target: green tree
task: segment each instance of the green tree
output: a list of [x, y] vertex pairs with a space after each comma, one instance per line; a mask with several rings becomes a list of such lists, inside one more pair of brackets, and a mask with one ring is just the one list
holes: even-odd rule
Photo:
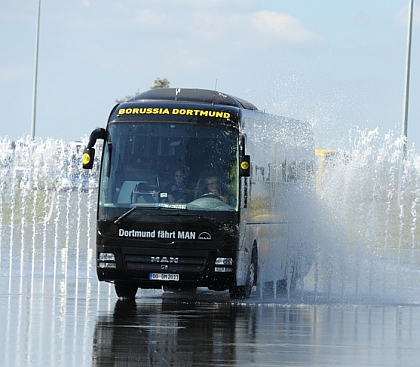
[[133, 96], [126, 96], [125, 98], [117, 99], [119, 98], [115, 99], [115, 102], [119, 104], [120, 104], [124, 102], [125, 102]]
[[162, 79], [158, 77], [159, 78], [155, 79], [154, 84], [150, 89], [168, 88], [170, 87], [170, 83], [168, 79], [164, 78]]
[[[154, 84], [154, 85], [149, 88], [151, 89], [168, 88], [170, 87], [170, 83], [168, 79], [166, 78], [161, 79], [159, 77], [155, 79]], [[134, 96], [134, 95], [139, 94], [139, 91], [137, 91], [137, 93], [133, 95], [128, 95], [124, 98], [118, 99], [118, 98], [114, 101], [119, 104], [125, 102]]]

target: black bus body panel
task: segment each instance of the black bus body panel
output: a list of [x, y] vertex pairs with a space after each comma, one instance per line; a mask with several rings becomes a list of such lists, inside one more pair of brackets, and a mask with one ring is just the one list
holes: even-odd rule
[[[99, 221], [97, 236], [97, 274], [100, 281], [136, 283], [139, 288], [153, 288], [158, 289], [164, 286], [175, 286], [181, 288], [206, 287], [217, 290], [225, 290], [235, 282], [235, 257], [238, 238], [237, 232], [233, 226], [218, 228], [208, 225], [188, 223], [169, 223], [165, 222], [155, 223], [134, 222], [126, 220], [118, 226], [108, 221]], [[112, 253], [115, 257], [115, 268], [103, 267], [105, 262], [99, 259], [99, 253]], [[228, 271], [222, 272], [215, 272], [216, 258], [228, 258], [233, 260], [231, 266], [223, 266]], [[151, 280], [151, 274], [177, 274], [179, 280]]]

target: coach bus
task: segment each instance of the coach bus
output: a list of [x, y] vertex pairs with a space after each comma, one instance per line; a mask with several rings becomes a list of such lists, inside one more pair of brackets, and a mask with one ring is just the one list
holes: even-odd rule
[[311, 129], [307, 123], [264, 113], [245, 100], [211, 90], [170, 88], [164, 88], [143, 92], [116, 106], [111, 112], [106, 128], [99, 128], [93, 131], [83, 154], [83, 167], [90, 170], [93, 166], [96, 140], [103, 139], [97, 217], [97, 273], [99, 280], [114, 283], [117, 296], [121, 298], [134, 298], [138, 289], [192, 290], [202, 286], [218, 291], [228, 290], [232, 299], [247, 299], [255, 285], [270, 284], [277, 289], [290, 289], [307, 274], [312, 264], [311, 229], [308, 208], [314, 189], [314, 149]]

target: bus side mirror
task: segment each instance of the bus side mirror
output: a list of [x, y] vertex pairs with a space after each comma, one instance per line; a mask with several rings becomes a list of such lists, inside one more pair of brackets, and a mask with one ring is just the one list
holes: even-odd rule
[[105, 129], [101, 128], [97, 128], [99, 129], [96, 129], [91, 133], [89, 141], [87, 147], [84, 149], [82, 159], [83, 168], [86, 169], [92, 169], [94, 161], [95, 151], [93, 147], [98, 139], [106, 139], [106, 133]]
[[250, 156], [248, 155], [244, 155], [241, 157], [240, 164], [240, 177], [249, 177], [250, 175], [251, 168], [250, 161]]
[[95, 149], [93, 148], [85, 148], [83, 152], [82, 161], [84, 170], [85, 169], [92, 169], [94, 161], [95, 151]]

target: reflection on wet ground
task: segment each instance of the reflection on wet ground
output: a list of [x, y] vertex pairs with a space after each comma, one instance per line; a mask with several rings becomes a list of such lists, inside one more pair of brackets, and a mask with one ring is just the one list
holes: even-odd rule
[[[167, 294], [160, 291], [139, 291], [135, 302], [118, 302], [112, 286], [98, 283], [95, 272], [95, 231], [93, 210], [95, 198], [92, 193], [58, 192], [55, 198], [55, 211], [43, 221], [23, 225], [22, 221], [12, 226], [0, 225], [0, 367], [43, 366], [83, 367], [88, 366], [357, 366], [418, 366], [420, 358], [420, 266], [417, 261], [419, 251], [398, 249], [397, 254], [386, 251], [378, 257], [369, 258], [363, 250], [358, 257], [354, 253], [337, 252], [334, 257], [328, 247], [319, 255], [327, 254], [330, 260], [326, 269], [317, 261], [295, 294], [283, 298], [254, 292], [250, 301], [232, 304], [228, 294], [199, 289], [196, 294]], [[355, 267], [353, 258], [362, 260]]]
[[159, 291], [139, 291], [135, 302], [118, 301], [112, 288], [91, 278], [75, 281], [38, 277], [2, 277], [0, 285], [0, 311], [3, 316], [0, 337], [0, 357], [4, 366], [252, 366], [417, 366], [420, 359], [420, 306], [413, 304], [400, 305], [396, 304], [309, 304], [281, 298], [264, 301], [255, 298], [243, 303], [232, 303], [227, 293], [216, 293], [200, 289], [194, 294], [163, 293]]

